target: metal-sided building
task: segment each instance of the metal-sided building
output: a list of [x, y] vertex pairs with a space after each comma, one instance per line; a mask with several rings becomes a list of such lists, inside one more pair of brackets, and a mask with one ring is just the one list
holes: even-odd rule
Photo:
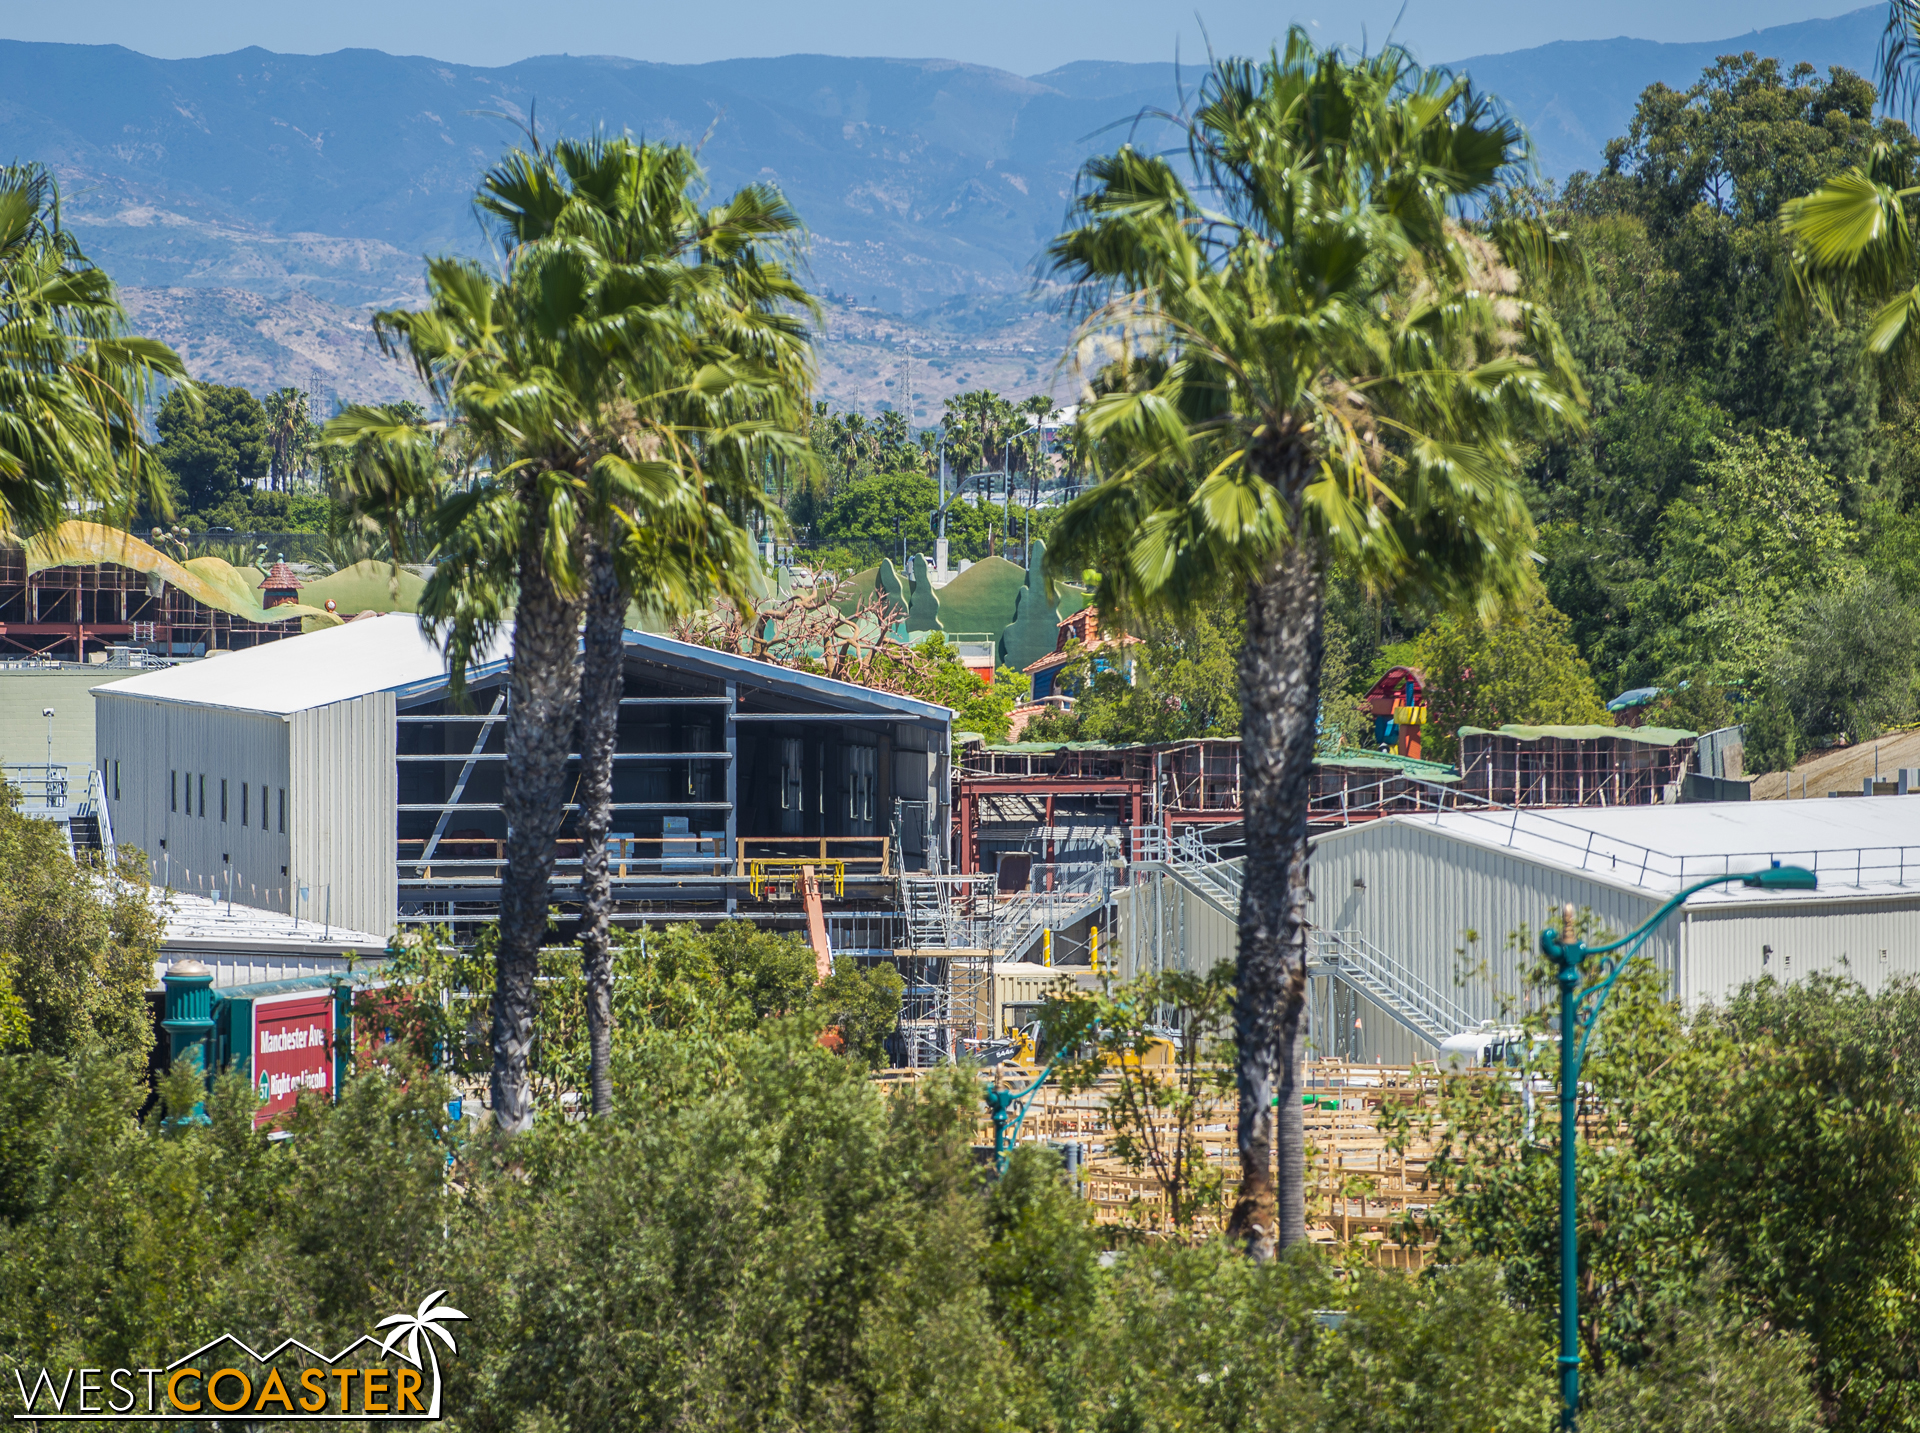
[[[1453, 811], [1389, 817], [1317, 837], [1310, 877], [1315, 950], [1323, 960], [1347, 959], [1400, 980], [1402, 993], [1465, 1022], [1506, 1019], [1546, 995], [1523, 981], [1543, 923], [1568, 902], [1617, 932], [1633, 929], [1686, 884], [1781, 863], [1815, 870], [1817, 891], [1765, 893], [1736, 884], [1695, 894], [1643, 947], [1666, 976], [1671, 993], [1689, 1005], [1723, 999], [1749, 980], [1769, 975], [1786, 982], [1817, 972], [1846, 973], [1873, 991], [1893, 975], [1920, 975], [1920, 798], [1889, 796], [1797, 804], [1789, 815], [1772, 803], [1734, 802], [1602, 809]], [[1170, 877], [1131, 892], [1121, 903], [1121, 948], [1131, 960], [1180, 950], [1195, 970], [1235, 957], [1235, 924], [1205, 892]], [[1317, 1049], [1360, 1060], [1394, 1062], [1431, 1058], [1435, 1048], [1388, 1014], [1360, 983], [1316, 978], [1313, 1005]]]
[[[505, 760], [506, 636], [470, 667], [468, 700], [453, 702], [442, 656], [409, 615], [364, 620], [97, 689], [96, 758], [105, 775], [117, 841], [148, 851], [155, 880], [201, 894], [232, 889], [236, 902], [378, 933], [409, 923], [475, 924], [497, 913], [506, 832], [499, 802]], [[943, 707], [645, 633], [628, 632], [614, 787], [614, 893], [617, 912], [726, 913], [750, 893], [753, 860], [806, 855], [839, 869], [856, 894], [926, 860], [927, 832], [944, 830], [950, 712]], [[557, 845], [556, 902], [579, 873], [578, 809], [569, 801]]]

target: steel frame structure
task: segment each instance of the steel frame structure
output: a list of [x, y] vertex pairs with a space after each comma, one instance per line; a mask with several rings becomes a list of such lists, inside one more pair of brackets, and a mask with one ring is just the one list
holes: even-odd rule
[[89, 641], [98, 647], [152, 642], [164, 655], [197, 644], [208, 650], [238, 650], [300, 634], [299, 620], [260, 624], [213, 609], [161, 581], [111, 563], [53, 567], [29, 573], [24, 547], [0, 544], [0, 651], [85, 662]]

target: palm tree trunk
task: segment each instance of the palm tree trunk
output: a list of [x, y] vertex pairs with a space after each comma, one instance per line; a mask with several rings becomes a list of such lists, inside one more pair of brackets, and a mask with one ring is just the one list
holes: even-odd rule
[[506, 1134], [523, 1133], [532, 1122], [529, 1061], [537, 1003], [535, 979], [546, 934], [555, 838], [562, 814], [569, 747], [575, 729], [580, 683], [578, 656], [580, 605], [558, 592], [539, 558], [544, 536], [535, 519], [523, 539], [509, 684], [510, 700], [501, 809], [508, 827], [493, 1008], [491, 1084], [494, 1124]]
[[1323, 647], [1323, 567], [1318, 541], [1303, 535], [1248, 592], [1246, 635], [1238, 667], [1242, 718], [1242, 783], [1247, 847], [1234, 1010], [1238, 1065], [1238, 1140], [1243, 1179], [1228, 1231], [1257, 1259], [1265, 1259], [1305, 1238], [1304, 1137], [1299, 1088], [1302, 1026], [1307, 994], [1308, 798]]
[[582, 771], [579, 788], [583, 849], [580, 941], [586, 997], [592, 1109], [595, 1116], [610, 1113], [612, 1106], [610, 1066], [611, 1008], [610, 880], [606, 841], [611, 823], [611, 782], [623, 683], [623, 624], [627, 597], [605, 545], [597, 541], [588, 554], [586, 618], [584, 632], [580, 718]]

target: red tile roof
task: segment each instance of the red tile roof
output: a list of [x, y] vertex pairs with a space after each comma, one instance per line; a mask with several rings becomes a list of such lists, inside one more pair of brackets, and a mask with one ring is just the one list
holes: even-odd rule
[[287, 563], [283, 560], [276, 562], [266, 575], [262, 585], [262, 591], [277, 590], [294, 591], [303, 586]]

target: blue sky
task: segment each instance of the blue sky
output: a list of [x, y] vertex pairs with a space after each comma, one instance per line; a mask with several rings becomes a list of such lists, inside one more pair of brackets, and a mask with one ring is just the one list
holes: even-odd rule
[[1217, 50], [1243, 53], [1263, 49], [1293, 20], [1329, 41], [1378, 40], [1394, 28], [1425, 61], [1443, 61], [1573, 39], [1625, 36], [1664, 41], [1700, 41], [1734, 37], [1755, 29], [1860, 9], [1858, 0], [1623, 0], [1575, 5], [1556, 0], [1200, 0], [844, 0], [832, 4], [793, 0], [595, 0], [298, 0], [74, 0], [57, 6], [8, 0], [0, 8], [0, 38], [114, 44], [168, 58], [224, 53], [250, 45], [303, 54], [364, 47], [480, 65], [499, 65], [539, 53], [607, 54], [679, 63], [802, 52], [958, 59], [1031, 75], [1075, 59], [1150, 61], [1203, 55], [1202, 23]]

